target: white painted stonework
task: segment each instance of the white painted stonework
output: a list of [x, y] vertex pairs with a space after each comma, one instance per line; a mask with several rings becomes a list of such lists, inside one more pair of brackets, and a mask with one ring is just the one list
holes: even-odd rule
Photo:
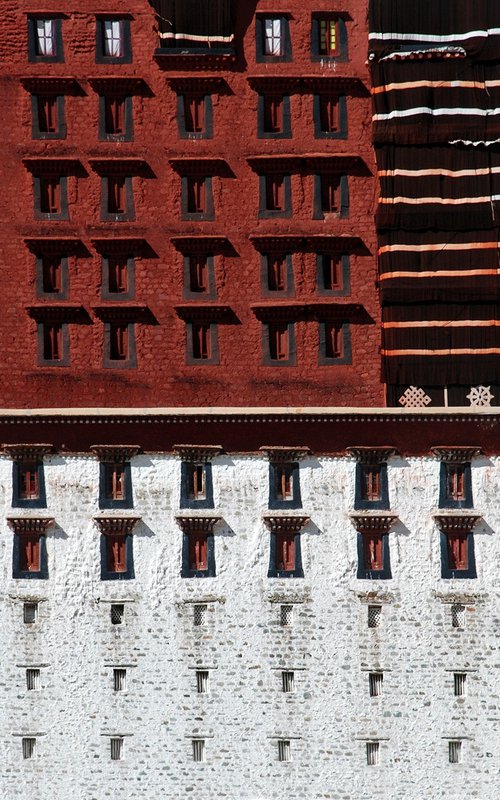
[[[219, 456], [212, 461], [215, 509], [224, 521], [215, 527], [216, 578], [180, 578], [182, 533], [174, 517], [180, 512], [180, 459], [170, 456], [141, 455], [132, 459], [134, 511], [141, 519], [134, 529], [134, 580], [109, 582], [100, 580], [99, 530], [92, 518], [98, 513], [99, 462], [95, 457], [45, 456], [47, 509], [36, 511], [11, 508], [12, 461], [0, 459], [0, 502], [3, 508], [0, 541], [0, 766], [1, 800], [216, 800], [470, 800], [498, 800], [500, 789], [500, 619], [498, 602], [500, 581], [500, 462], [479, 457], [472, 464], [474, 507], [483, 517], [474, 531], [477, 580], [443, 580], [440, 576], [439, 533], [432, 516], [439, 502], [439, 460], [431, 458], [389, 460], [390, 509], [400, 517], [389, 535], [393, 579], [384, 581], [357, 580], [356, 532], [348, 513], [353, 511], [355, 460], [308, 457], [299, 465], [303, 513], [311, 518], [301, 536], [304, 579], [268, 579], [270, 533], [261, 519], [268, 506], [268, 460], [264, 457]], [[49, 580], [12, 579], [12, 532], [6, 516], [54, 516], [56, 523], [47, 534]], [[458, 598], [466, 605], [466, 629], [451, 628], [451, 603]], [[383, 696], [369, 697], [368, 671], [384, 670]], [[39, 600], [39, 620], [32, 626], [23, 623], [23, 600]], [[27, 691], [25, 670], [30, 665], [41, 667], [41, 691]], [[468, 670], [466, 697], [453, 696], [453, 671]], [[448, 763], [448, 740], [463, 739], [463, 764]], [[367, 602], [383, 605], [380, 628], [367, 627]], [[113, 665], [127, 668], [127, 691], [113, 692]], [[196, 693], [196, 667], [210, 670], [210, 694]], [[366, 766], [366, 741], [380, 741], [380, 765]], [[207, 626], [193, 626], [193, 602], [208, 603]], [[110, 625], [110, 601], [125, 601], [123, 625]], [[291, 628], [280, 627], [280, 602], [296, 604]], [[110, 737], [124, 735], [123, 761], [110, 760]], [[193, 762], [192, 738], [206, 738], [206, 762]], [[37, 737], [35, 758], [22, 760], [22, 735]], [[278, 738], [291, 739], [291, 763], [278, 762]], [[295, 693], [282, 693], [282, 669], [295, 670]]]

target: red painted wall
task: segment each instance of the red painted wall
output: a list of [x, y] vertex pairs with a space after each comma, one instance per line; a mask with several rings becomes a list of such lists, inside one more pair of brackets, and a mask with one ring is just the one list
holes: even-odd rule
[[[223, 76], [231, 91], [213, 96], [214, 138], [194, 141], [179, 139], [176, 117], [176, 95], [166, 81], [170, 76], [195, 74], [181, 69], [163, 68], [152, 58], [157, 45], [154, 13], [146, 0], [63, 3], [46, 0], [43, 6], [18, 4], [3, 15], [0, 27], [0, 75], [4, 117], [0, 217], [2, 265], [2, 312], [1, 341], [3, 372], [0, 405], [4, 407], [229, 406], [289, 405], [372, 406], [385, 404], [379, 376], [379, 308], [376, 290], [376, 237], [373, 216], [377, 192], [371, 139], [369, 96], [348, 96], [348, 139], [340, 140], [314, 139], [311, 93], [291, 95], [292, 140], [257, 139], [257, 95], [247, 81], [253, 75], [308, 75], [357, 76], [368, 88], [366, 0], [351, 0], [350, 4], [320, 0], [312, 4], [289, 0], [285, 9], [290, 15], [293, 62], [263, 65], [255, 62], [255, 12], [277, 11], [275, 2], [238, 0], [236, 38], [239, 59], [233, 70], [195, 73]], [[297, 366], [275, 367], [262, 365], [261, 325], [249, 307], [262, 301], [259, 256], [248, 237], [267, 234], [348, 235], [361, 238], [368, 254], [351, 257], [351, 295], [336, 302], [361, 304], [366, 313], [363, 324], [352, 324], [352, 366], [318, 366], [318, 323], [296, 322]], [[305, 153], [358, 154], [369, 168], [369, 177], [350, 177], [350, 211], [347, 220], [312, 220], [313, 176], [292, 175], [293, 215], [291, 219], [258, 220], [258, 178], [245, 160], [252, 155]], [[173, 310], [182, 301], [182, 258], [169, 238], [189, 234], [220, 235], [229, 238], [236, 255], [216, 257], [217, 303], [230, 305], [240, 324], [219, 325], [220, 365], [204, 366], [185, 364], [185, 324]], [[137, 369], [103, 369], [102, 364], [104, 327], [91, 308], [101, 305], [101, 260], [92, 243], [93, 237], [144, 237], [156, 256], [137, 259], [135, 302], [147, 304], [157, 324], [137, 324]], [[51, 300], [36, 300], [34, 258], [23, 239], [45, 236], [77, 236], [88, 250], [88, 256], [69, 259], [69, 303], [85, 307], [89, 324], [70, 324], [70, 366], [64, 367], [37, 366], [36, 324], [25, 308], [36, 302], [54, 304]], [[134, 98], [134, 140], [127, 143], [98, 142], [98, 97], [88, 78], [112, 75], [143, 77], [150, 92]], [[70, 220], [66, 222], [34, 221], [32, 177], [21, 161], [25, 157], [69, 157], [79, 159], [85, 173], [68, 179]], [[180, 220], [180, 178], [169, 164], [169, 157], [212, 156], [225, 159], [235, 177], [214, 178], [215, 221], [191, 222]], [[156, 177], [134, 177], [135, 223], [100, 222], [100, 179], [88, 162], [94, 158], [138, 157], [145, 160]], [[76, 78], [82, 94], [66, 97], [67, 138], [50, 141], [32, 139], [30, 95], [19, 79], [28, 76], [64, 76]], [[323, 66], [310, 58], [311, 12], [348, 11], [349, 62]], [[63, 12], [64, 64], [30, 64], [27, 57], [27, 12]], [[132, 64], [104, 65], [95, 63], [95, 13], [130, 13], [133, 60]], [[295, 302], [317, 302], [314, 253], [297, 254], [294, 258]]]

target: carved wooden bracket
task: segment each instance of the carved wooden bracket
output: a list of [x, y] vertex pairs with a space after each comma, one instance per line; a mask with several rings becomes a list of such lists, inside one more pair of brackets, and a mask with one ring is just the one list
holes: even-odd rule
[[220, 521], [221, 517], [217, 515], [212, 515], [210, 516], [177, 516], [176, 520], [183, 533], [212, 533], [216, 523]]
[[41, 444], [24, 444], [3, 444], [3, 451], [15, 461], [38, 461], [42, 459], [44, 455], [53, 452], [54, 448], [52, 444], [45, 443]]
[[135, 525], [141, 518], [140, 517], [124, 516], [97, 516], [93, 518], [103, 534], [131, 534]]
[[481, 454], [483, 449], [471, 446], [436, 446], [431, 448], [431, 452], [442, 461], [448, 463], [461, 463], [470, 462], [472, 458]]
[[286, 515], [267, 515], [263, 515], [263, 520], [267, 528], [273, 533], [282, 532], [300, 532], [302, 529], [310, 520], [310, 516]]
[[222, 445], [205, 445], [177, 444], [172, 447], [173, 452], [187, 462], [206, 463], [212, 460], [213, 458], [222, 453], [223, 449]]
[[471, 532], [475, 526], [477, 522], [481, 519], [481, 515], [472, 512], [462, 511], [451, 512], [435, 513], [433, 516], [440, 529], [445, 533], [467, 532]]
[[41, 534], [45, 533], [48, 527], [54, 523], [54, 518], [50, 517], [8, 517], [7, 520], [10, 526], [14, 531], [15, 533], [26, 534], [31, 534], [36, 533]]
[[291, 447], [281, 446], [263, 446], [258, 449], [268, 456], [270, 462], [275, 463], [288, 463], [302, 460], [312, 452], [308, 446]]
[[113, 462], [120, 463], [128, 461], [142, 450], [139, 445], [93, 445], [89, 448], [102, 462]]
[[371, 533], [375, 532], [382, 533], [388, 533], [394, 522], [398, 519], [398, 515], [388, 512], [370, 512], [367, 511], [358, 513], [356, 512], [349, 515], [358, 532], [363, 533]]
[[386, 463], [389, 458], [397, 452], [393, 446], [382, 446], [370, 447], [360, 446], [358, 447], [350, 447], [346, 448], [347, 453], [355, 457], [359, 463], [372, 465]]

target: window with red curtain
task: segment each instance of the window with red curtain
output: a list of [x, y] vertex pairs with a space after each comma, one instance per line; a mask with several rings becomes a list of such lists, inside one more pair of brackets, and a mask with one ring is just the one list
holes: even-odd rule
[[106, 95], [104, 98], [104, 126], [106, 134], [115, 135], [120, 135], [125, 133], [125, 97]]
[[380, 465], [361, 465], [362, 489], [362, 499], [369, 501], [381, 500], [381, 470]]
[[113, 534], [106, 534], [107, 558], [107, 571], [113, 573], [127, 572], [126, 559], [126, 534]]
[[42, 213], [55, 214], [61, 212], [61, 185], [59, 177], [42, 177], [40, 179], [40, 210]]
[[22, 499], [38, 499], [40, 495], [39, 478], [39, 471], [37, 463], [18, 463], [18, 476], [19, 498]]
[[208, 534], [200, 532], [194, 532], [189, 534], [189, 566], [192, 571], [203, 571], [208, 569]]
[[22, 572], [40, 572], [41, 567], [40, 552], [40, 534], [20, 533], [19, 535], [19, 567]]
[[383, 534], [378, 532], [363, 533], [364, 566], [367, 571], [383, 571]]
[[283, 131], [283, 96], [277, 95], [269, 95], [267, 94], [263, 96], [263, 100], [264, 116], [263, 114], [264, 130], [265, 133], [279, 133]]
[[107, 463], [104, 465], [105, 471], [105, 494], [107, 499], [116, 500], [124, 500], [126, 495], [125, 482], [125, 467], [124, 463]]
[[206, 491], [205, 468], [204, 464], [188, 464], [188, 495], [190, 499], [202, 500], [206, 498]]
[[183, 95], [184, 117], [184, 125], [186, 133], [205, 133], [205, 99], [204, 95], [190, 94]]
[[271, 253], [267, 256], [268, 274], [268, 289], [271, 291], [286, 291], [286, 285], [287, 269], [286, 256], [282, 254], [277, 254]]
[[269, 345], [269, 355], [272, 360], [281, 361], [289, 359], [289, 328], [287, 323], [270, 323], [268, 327]]
[[448, 565], [450, 570], [468, 570], [468, 532], [454, 532], [452, 533], [447, 533]]
[[187, 209], [188, 213], [203, 213], [206, 209], [206, 177], [187, 176]]
[[271, 211], [283, 211], [285, 207], [284, 186], [284, 175], [265, 175], [265, 194], [266, 210]]
[[275, 464], [274, 467], [275, 485], [276, 499], [281, 500], [289, 500], [293, 498], [293, 464]]
[[119, 175], [117, 176], [108, 176], [107, 181], [107, 212], [110, 214], [124, 214], [126, 211], [126, 177]]
[[38, 129], [40, 133], [55, 133], [58, 129], [58, 99], [56, 95], [38, 95], [37, 99], [38, 117]]
[[457, 502], [466, 501], [465, 469], [465, 464], [446, 464], [447, 478], [447, 493], [449, 499]]
[[295, 558], [295, 532], [277, 532], [274, 534], [275, 538], [275, 558], [276, 570], [281, 571], [294, 571], [296, 567]]

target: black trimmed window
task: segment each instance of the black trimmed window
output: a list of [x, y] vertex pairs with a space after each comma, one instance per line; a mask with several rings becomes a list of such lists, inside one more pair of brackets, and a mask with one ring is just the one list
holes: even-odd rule
[[462, 529], [458, 525], [456, 530], [440, 530], [440, 537], [441, 563], [441, 577], [445, 579], [473, 579], [477, 577], [475, 561], [474, 535], [471, 530]]
[[102, 299], [132, 299], [135, 295], [135, 260], [134, 256], [120, 252], [111, 252], [102, 256]]
[[199, 321], [195, 320], [187, 323], [186, 328], [187, 341], [186, 364], [199, 364], [214, 365], [219, 363], [219, 355], [217, 331], [217, 326], [216, 322]]
[[48, 579], [48, 566], [46, 544], [46, 537], [44, 532], [26, 531], [24, 532], [15, 532], [13, 542], [13, 578], [18, 579]]
[[264, 365], [283, 366], [295, 365], [296, 361], [295, 339], [294, 322], [271, 321], [263, 325], [263, 350], [264, 354], [263, 361]]
[[314, 204], [313, 219], [323, 219], [330, 214], [340, 218], [348, 217], [349, 206], [348, 176], [331, 173], [322, 173], [314, 176]]
[[62, 19], [60, 17], [46, 16], [30, 16], [28, 19], [28, 61], [33, 62], [54, 63], [63, 61]]
[[352, 363], [352, 353], [350, 331], [350, 327], [348, 322], [339, 320], [326, 320], [319, 323], [319, 363], [324, 365], [335, 364], [339, 365]]
[[107, 461], [101, 460], [99, 466], [99, 506], [101, 509], [124, 508], [133, 508], [133, 498], [131, 468], [130, 462], [126, 461]]
[[99, 140], [104, 141], [131, 141], [133, 138], [133, 99], [131, 95], [125, 95], [116, 93], [99, 94]]
[[387, 464], [383, 463], [356, 463], [355, 490], [355, 509], [370, 510], [389, 509], [389, 497], [387, 471]]
[[177, 95], [177, 116], [179, 131], [179, 135], [181, 139], [208, 139], [213, 137], [213, 106], [211, 94], [207, 94], [200, 92], [185, 92]]
[[34, 203], [35, 219], [48, 220], [69, 220], [68, 197], [67, 176], [53, 175], [36, 175], [33, 177], [34, 185]]
[[261, 255], [261, 273], [262, 291], [263, 295], [274, 296], [278, 293], [284, 296], [289, 296], [293, 294], [294, 288], [293, 263], [291, 253], [285, 253], [272, 251]]
[[461, 463], [454, 463], [442, 461], [440, 467], [440, 485], [439, 506], [442, 508], [473, 508], [471, 464], [469, 462]]
[[39, 366], [68, 366], [70, 361], [69, 336], [69, 327], [67, 323], [49, 320], [38, 323], [38, 362]]
[[68, 257], [59, 253], [46, 252], [36, 256], [36, 292], [38, 297], [57, 298], [59, 300], [67, 299], [69, 291], [69, 282]]
[[271, 15], [265, 14], [256, 16], [256, 62], [287, 62], [292, 60], [292, 52], [289, 22], [288, 16], [282, 15]]
[[284, 462], [272, 463], [269, 464], [269, 509], [283, 509], [300, 508], [302, 504], [300, 488], [300, 472], [298, 462]]
[[66, 138], [67, 132], [65, 118], [65, 96], [60, 94], [37, 93], [31, 95], [32, 124], [32, 139], [62, 139]]
[[133, 192], [132, 177], [119, 174], [105, 175], [101, 177], [101, 220], [118, 222], [135, 220], [135, 216]]
[[114, 531], [101, 533], [100, 541], [101, 563], [101, 580], [129, 580], [135, 577], [134, 571], [133, 552], [133, 534], [124, 532]]
[[277, 217], [286, 218], [291, 216], [291, 177], [289, 174], [270, 173], [259, 176], [259, 188], [260, 192], [259, 213], [259, 218], [272, 218]]
[[211, 462], [183, 461], [181, 464], [180, 508], [203, 509], [214, 508], [212, 466]]
[[358, 531], [357, 536], [358, 566], [357, 579], [379, 579], [384, 580], [392, 578], [390, 560], [389, 533], [378, 530], [368, 530], [364, 531]]
[[118, 17], [112, 17], [108, 18], [98, 18], [96, 21], [96, 63], [132, 63], [132, 54], [130, 24], [130, 20]]
[[184, 297], [187, 299], [197, 299], [201, 297], [205, 299], [215, 299], [216, 295], [214, 256], [215, 255], [203, 252], [185, 253], [183, 257], [184, 273]]
[[329, 60], [348, 61], [348, 43], [346, 23], [344, 17], [336, 14], [319, 13], [312, 16], [311, 35], [311, 61], [318, 61]]
[[301, 556], [301, 531], [289, 530], [270, 531], [270, 558], [267, 578], [303, 578], [304, 574]]
[[19, 508], [47, 508], [44, 475], [44, 466], [42, 461], [22, 460], [17, 460], [13, 462], [13, 484], [12, 507]]
[[258, 112], [257, 137], [261, 139], [284, 139], [292, 137], [291, 125], [290, 102], [290, 96], [276, 93], [266, 93], [258, 95]]
[[185, 531], [182, 533], [182, 567], [181, 578], [214, 578], [216, 573], [215, 568], [215, 542], [213, 533], [209, 531], [197, 530]]
[[331, 252], [321, 252], [316, 254], [317, 275], [317, 291], [321, 294], [326, 294], [334, 296], [345, 296], [350, 294], [350, 259], [348, 254], [342, 254]]
[[322, 93], [314, 95], [313, 102], [313, 116], [314, 122], [315, 138], [346, 139], [348, 134], [347, 111], [347, 100], [345, 95], [339, 95]]
[[204, 175], [190, 175], [181, 177], [181, 211], [182, 219], [193, 220], [214, 220], [214, 205], [213, 200], [212, 177]]
[[137, 362], [135, 338], [135, 327], [134, 323], [120, 320], [111, 320], [104, 323], [104, 351], [103, 366], [109, 368], [133, 368], [137, 366]]

